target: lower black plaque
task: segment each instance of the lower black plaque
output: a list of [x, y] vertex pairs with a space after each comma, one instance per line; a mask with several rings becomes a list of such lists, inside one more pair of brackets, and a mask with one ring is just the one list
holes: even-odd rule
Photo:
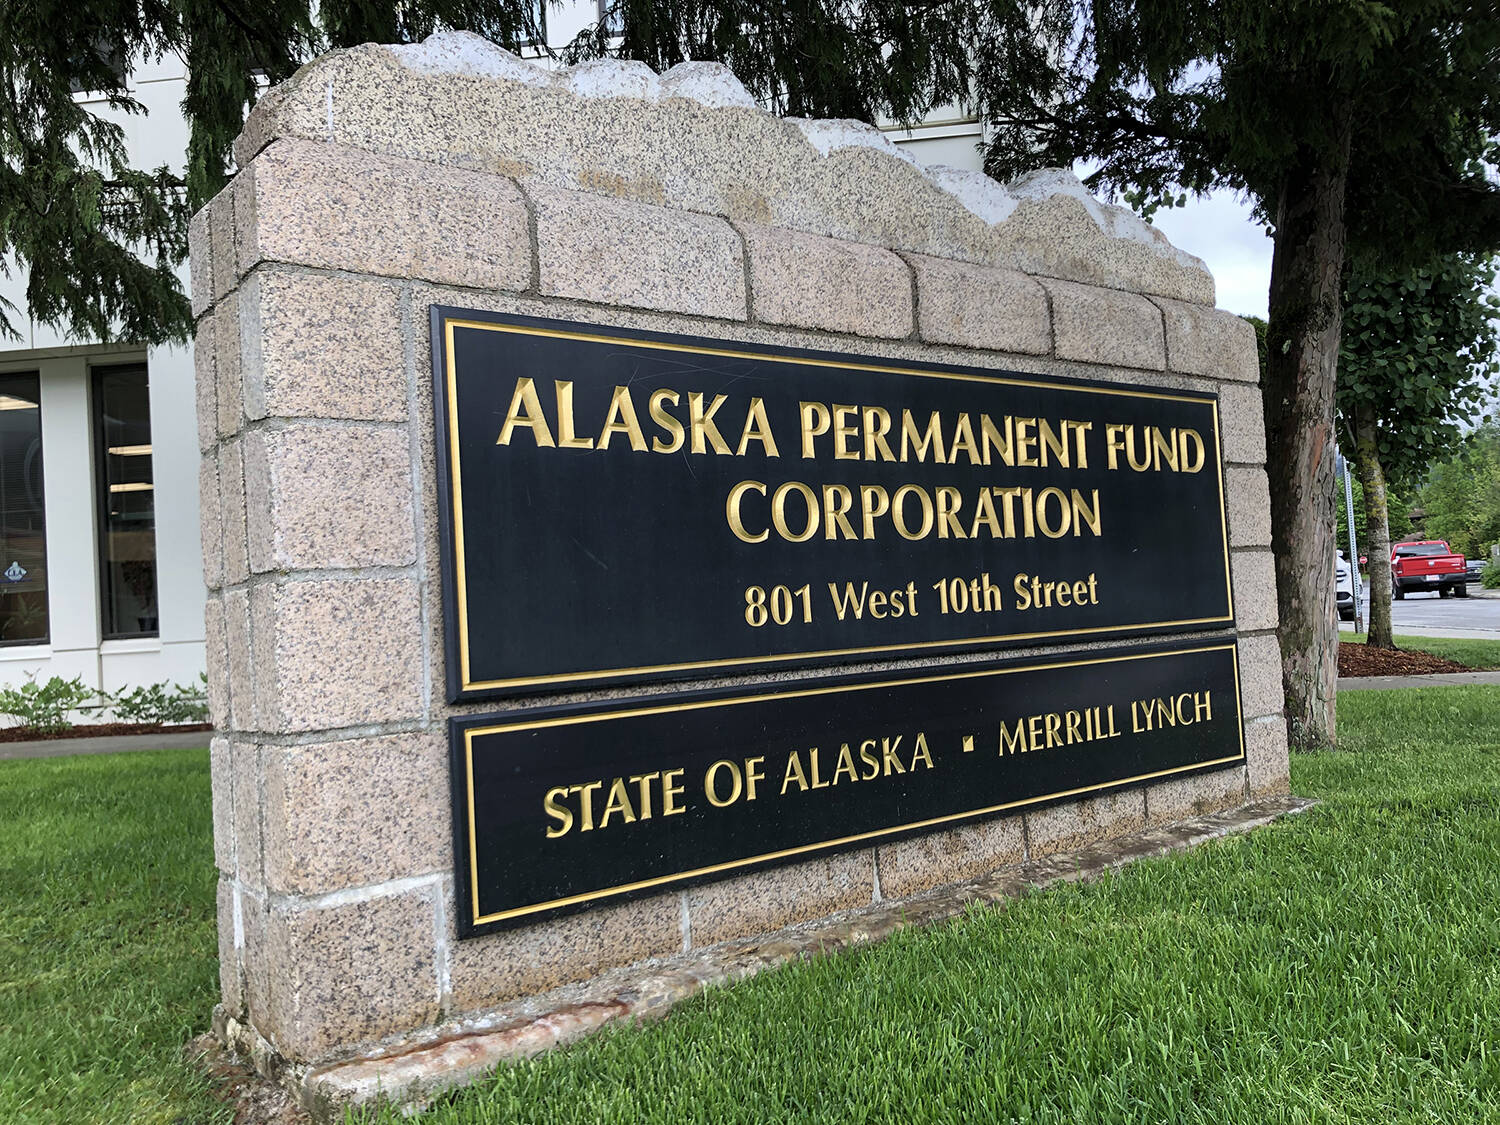
[[992, 663], [930, 673], [915, 670], [806, 684], [752, 694], [708, 693], [604, 709], [590, 705], [450, 719], [457, 852], [464, 893], [460, 929], [464, 937], [682, 884], [936, 828], [1004, 811], [1133, 785], [1244, 760], [1236, 652], [1233, 642], [1076, 655], [1043, 661]]

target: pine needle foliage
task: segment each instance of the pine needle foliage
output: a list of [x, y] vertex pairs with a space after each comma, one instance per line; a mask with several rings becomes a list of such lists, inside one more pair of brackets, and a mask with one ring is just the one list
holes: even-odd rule
[[[414, 42], [440, 29], [469, 30], [516, 52], [545, 50], [545, 11], [555, 0], [53, 0], [6, 0], [0, 14], [0, 267], [26, 273], [26, 308], [0, 306], [0, 338], [18, 339], [26, 317], [84, 340], [185, 341], [192, 331], [190, 308], [174, 273], [186, 255], [186, 221], [232, 174], [230, 147], [259, 94], [323, 51], [370, 42]], [[645, 62], [659, 70], [687, 60], [726, 62], [761, 101], [781, 113], [875, 120], [877, 114], [912, 122], [934, 105], [964, 95], [971, 79], [968, 0], [723, 0], [613, 0], [594, 25], [560, 53], [567, 62], [606, 54]], [[156, 61], [171, 53], [187, 63], [183, 109], [192, 131], [183, 168], [138, 169], [130, 164], [123, 122], [146, 111], [124, 81], [131, 61]]]

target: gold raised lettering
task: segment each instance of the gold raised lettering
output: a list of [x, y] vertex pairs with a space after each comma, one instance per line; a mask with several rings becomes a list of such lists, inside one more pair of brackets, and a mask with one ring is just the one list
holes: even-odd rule
[[750, 533], [743, 520], [742, 501], [745, 493], [755, 491], [762, 496], [766, 495], [767, 487], [763, 482], [748, 480], [737, 483], [730, 491], [726, 500], [726, 519], [733, 533], [743, 542], [752, 543], [764, 542], [768, 538], [769, 530], [764, 530], [757, 534]]
[[739, 444], [736, 450], [736, 456], [744, 456], [750, 441], [756, 440], [761, 442], [765, 455], [769, 458], [779, 458], [779, 452], [770, 428], [763, 399], [759, 397], [752, 397]]
[[562, 448], [583, 449], [592, 449], [594, 444], [592, 438], [581, 438], [576, 435], [574, 415], [573, 382], [562, 380], [554, 380], [558, 418], [558, 446]]
[[[779, 486], [772, 497], [772, 522], [781, 537], [790, 542], [805, 542], [818, 532], [820, 520], [820, 508], [817, 498], [810, 487], [802, 482], [790, 481]], [[786, 497], [793, 492], [801, 496], [806, 506], [807, 516], [806, 526], [801, 532], [793, 535], [786, 521]]]
[[903, 410], [900, 453], [900, 460], [905, 463], [908, 459], [908, 450], [909, 446], [915, 449], [918, 462], [925, 462], [929, 447], [933, 449], [935, 464], [946, 464], [942, 441], [940, 415], [936, 410], [931, 413], [925, 430], [919, 434], [916, 423], [910, 410]]
[[662, 773], [663, 815], [676, 815], [686, 811], [686, 806], [679, 804], [677, 800], [685, 791], [685, 784], [673, 784], [679, 782], [685, 773], [685, 769], [677, 769]]
[[815, 457], [815, 437], [827, 432], [831, 422], [831, 415], [826, 405], [819, 402], [799, 402], [801, 440], [801, 450], [803, 459], [811, 459]]
[[571, 810], [558, 802], [567, 798], [568, 792], [567, 787], [555, 787], [548, 790], [544, 797], [543, 804], [544, 812], [559, 823], [554, 826], [549, 826], [546, 830], [546, 837], [550, 839], [564, 836], [572, 829], [574, 820]]
[[533, 380], [527, 376], [517, 380], [510, 405], [497, 441], [499, 445], [510, 445], [515, 428], [525, 428], [531, 431], [537, 447], [555, 447], [555, 443], [540, 403]]
[[[933, 525], [934, 517], [933, 503], [925, 490], [915, 485], [903, 485], [895, 494], [891, 503], [891, 515], [898, 534], [908, 540], [915, 541], [926, 537]], [[918, 531], [913, 534], [906, 522], [904, 498], [913, 494], [918, 500], [922, 515], [922, 522]]]
[[715, 454], [728, 455], [732, 452], [713, 421], [713, 417], [727, 399], [725, 394], [716, 395], [705, 411], [704, 396], [701, 392], [690, 392], [688, 397], [689, 403], [689, 424], [691, 436], [691, 453], [704, 454], [711, 445]]
[[602, 450], [608, 449], [612, 436], [617, 433], [625, 434], [634, 452], [647, 452], [647, 446], [628, 387], [615, 386], [605, 421], [598, 442], [598, 448]]
[[653, 450], [658, 453], [672, 453], [682, 448], [685, 440], [685, 431], [680, 421], [665, 409], [665, 404], [678, 405], [681, 400], [678, 392], [663, 387], [652, 393], [648, 401], [648, 410], [653, 421], [669, 436], [670, 440], [664, 443], [660, 437], [653, 438], [652, 445]]

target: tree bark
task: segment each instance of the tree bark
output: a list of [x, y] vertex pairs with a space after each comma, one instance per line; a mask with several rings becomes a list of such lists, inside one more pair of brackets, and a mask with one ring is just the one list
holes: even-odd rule
[[1329, 106], [1338, 142], [1303, 153], [1280, 187], [1270, 286], [1264, 399], [1274, 554], [1280, 621], [1280, 637], [1289, 739], [1294, 747], [1330, 745], [1334, 741], [1337, 637], [1334, 580], [1334, 395], [1342, 312], [1341, 280], [1346, 238], [1344, 211], [1349, 158], [1351, 105], [1347, 101]]
[[1355, 458], [1363, 491], [1369, 564], [1369, 620], [1367, 645], [1374, 648], [1395, 649], [1392, 633], [1391, 598], [1390, 543], [1386, 481], [1378, 451], [1376, 422], [1373, 410], [1368, 406], [1362, 405], [1355, 408]]

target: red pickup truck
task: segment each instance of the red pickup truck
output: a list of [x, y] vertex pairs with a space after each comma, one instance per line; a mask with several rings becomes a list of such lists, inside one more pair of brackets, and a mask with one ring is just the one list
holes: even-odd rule
[[1452, 553], [1447, 542], [1439, 541], [1413, 541], [1395, 544], [1392, 552], [1391, 563], [1393, 598], [1402, 600], [1407, 592], [1437, 589], [1442, 599], [1450, 596], [1467, 597], [1465, 556]]

